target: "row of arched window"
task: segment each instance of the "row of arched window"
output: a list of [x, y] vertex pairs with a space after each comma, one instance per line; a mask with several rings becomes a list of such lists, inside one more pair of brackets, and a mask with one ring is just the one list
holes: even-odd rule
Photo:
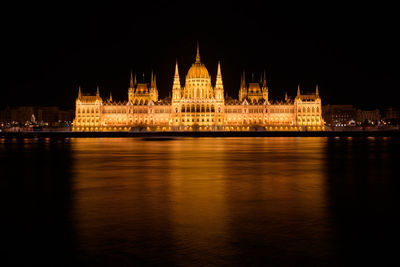
[[307, 107], [308, 108], [304, 107], [303, 108], [302, 110], [300, 107], [298, 109], [298, 113], [300, 113], [302, 111], [305, 113], [305, 112], [310, 113], [310, 112], [314, 113], [317, 112], [318, 114], [319, 110], [319, 107], [311, 107], [313, 108]]
[[[214, 105], [207, 105], [194, 104], [190, 105], [183, 105], [181, 108], [181, 112], [215, 112], [215, 108]], [[220, 109], [219, 107], [219, 111], [220, 113]]]
[[90, 107], [86, 108], [81, 107], [83, 108], [78, 107], [77, 109], [77, 113], [98, 113], [99, 111], [100, 110], [96, 108], [96, 110], [94, 107], [88, 108]]

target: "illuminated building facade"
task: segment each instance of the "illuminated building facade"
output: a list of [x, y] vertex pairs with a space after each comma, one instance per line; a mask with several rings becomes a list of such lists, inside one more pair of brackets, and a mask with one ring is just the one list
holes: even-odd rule
[[321, 108], [321, 99], [318, 92], [318, 85], [314, 94], [301, 94], [298, 86], [296, 98], [292, 99], [285, 96], [285, 101], [273, 102], [269, 100], [265, 72], [260, 82], [246, 84], [244, 72], [241, 81], [238, 100], [224, 97], [224, 89], [220, 63], [218, 62], [216, 81], [213, 87], [209, 72], [205, 66], [200, 60], [199, 48], [197, 47], [196, 59], [187, 73], [184, 86], [181, 85], [178, 66], [176, 62], [171, 98], [159, 100], [155, 74], [151, 76], [150, 83], [137, 83], [136, 76], [131, 75], [127, 102], [114, 102], [111, 95], [107, 100], [102, 100], [98, 88], [95, 96], [82, 95], [80, 87], [76, 102], [75, 119], [72, 126], [73, 131], [125, 131], [136, 130], [159, 131], [249, 131], [253, 130], [282, 131], [325, 131]]

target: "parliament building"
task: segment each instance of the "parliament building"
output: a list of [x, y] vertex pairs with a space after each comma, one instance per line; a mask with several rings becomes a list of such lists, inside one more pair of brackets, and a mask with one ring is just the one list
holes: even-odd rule
[[178, 63], [176, 63], [171, 96], [161, 100], [159, 98], [155, 75], [151, 75], [150, 83], [138, 83], [136, 77], [131, 74], [130, 83], [128, 90], [128, 102], [116, 102], [112, 100], [112, 96], [105, 100], [101, 97], [98, 87], [96, 95], [83, 95], [80, 87], [76, 101], [75, 117], [72, 128], [73, 131], [321, 131], [325, 130], [321, 107], [321, 98], [319, 97], [318, 86], [313, 94], [301, 94], [299, 85], [295, 98], [290, 98], [285, 95], [285, 99], [281, 101], [270, 101], [268, 94], [268, 87], [265, 72], [260, 82], [246, 83], [244, 73], [243, 73], [237, 99], [224, 97], [224, 89], [220, 63], [218, 63], [215, 85], [211, 81], [211, 77], [207, 69], [200, 59], [199, 47], [197, 47], [196, 59], [187, 73], [184, 86], [181, 83], [178, 68]]

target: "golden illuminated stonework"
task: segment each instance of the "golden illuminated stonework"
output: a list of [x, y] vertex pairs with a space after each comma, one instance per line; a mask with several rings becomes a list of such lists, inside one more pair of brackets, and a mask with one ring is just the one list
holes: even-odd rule
[[112, 97], [106, 100], [101, 99], [98, 88], [95, 96], [82, 95], [80, 87], [76, 104], [76, 113], [72, 131], [203, 131], [324, 131], [324, 122], [322, 118], [321, 103], [317, 86], [315, 94], [301, 94], [299, 86], [295, 98], [291, 99], [286, 96], [284, 101], [276, 102], [270, 102], [268, 98], [268, 89], [265, 72], [260, 81], [246, 84], [244, 72], [242, 77], [239, 92], [239, 100], [224, 97], [224, 90], [220, 62], [218, 65], [215, 86], [212, 85], [211, 77], [206, 67], [200, 60], [199, 46], [197, 46], [196, 60], [187, 73], [184, 88], [181, 85], [177, 62], [176, 65], [171, 97], [159, 101], [155, 75], [151, 74], [151, 83], [137, 83], [136, 77], [131, 74], [130, 85], [128, 92], [128, 102], [118, 102], [112, 101]]

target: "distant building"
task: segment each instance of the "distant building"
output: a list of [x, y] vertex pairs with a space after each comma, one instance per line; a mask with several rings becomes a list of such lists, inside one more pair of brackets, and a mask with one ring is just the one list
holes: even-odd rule
[[382, 118], [386, 120], [396, 120], [400, 119], [400, 109], [395, 107], [389, 107], [382, 110]]
[[350, 105], [326, 105], [322, 107], [322, 116], [327, 126], [348, 126], [355, 125], [357, 117], [357, 110], [354, 106]]
[[24, 125], [28, 122], [33, 123], [43, 124], [47, 126], [60, 126], [64, 122], [72, 122], [73, 118], [73, 110], [63, 110], [58, 107], [54, 106], [47, 107], [29, 106], [20, 106], [18, 107], [7, 107], [3, 110], [0, 111], [0, 122], [3, 126], [13, 124]]
[[378, 109], [372, 110], [362, 110], [358, 109], [357, 112], [356, 118], [356, 122], [359, 124], [366, 123], [370, 124], [371, 123], [373, 124], [379, 122], [381, 118], [380, 112]]
[[381, 113], [383, 122], [386, 125], [400, 125], [400, 109], [395, 107], [390, 107], [383, 109]]

